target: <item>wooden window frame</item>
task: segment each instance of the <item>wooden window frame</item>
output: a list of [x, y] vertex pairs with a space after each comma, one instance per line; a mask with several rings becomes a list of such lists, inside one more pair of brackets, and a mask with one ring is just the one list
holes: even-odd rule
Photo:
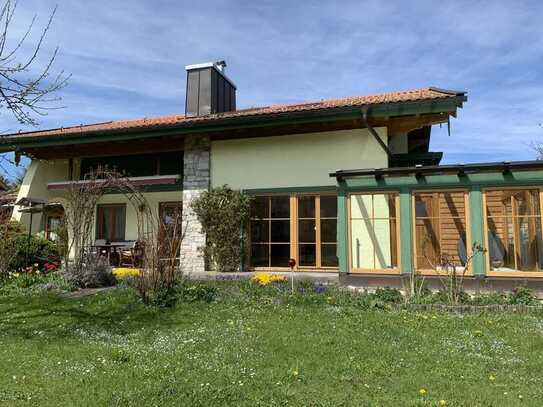
[[[541, 229], [543, 232], [543, 187], [535, 186], [517, 186], [513, 187], [490, 187], [482, 189], [483, 220], [484, 247], [488, 249], [489, 245], [488, 236], [488, 225], [487, 196], [487, 192], [492, 191], [523, 190], [536, 190], [539, 192], [540, 220]], [[486, 275], [492, 277], [543, 277], [543, 271], [522, 271], [518, 270], [509, 272], [493, 271], [490, 266], [490, 255], [489, 250], [486, 250], [485, 259]]]
[[[98, 204], [96, 207], [96, 230], [95, 237], [98, 241], [98, 239], [104, 239], [111, 242], [114, 241], [126, 241], [127, 210], [126, 212], [127, 206], [125, 203], [116, 203], [114, 204]], [[111, 208], [118, 208], [121, 207], [124, 209], [125, 225], [122, 235], [122, 239], [118, 240], [112, 240], [107, 237], [100, 237], [100, 233], [103, 227], [100, 223], [100, 218], [99, 213], [100, 209]], [[112, 230], [114, 230], [116, 226], [114, 222]], [[112, 214], [112, 218], [114, 218]]]
[[[465, 210], [466, 244], [466, 251], [468, 258], [472, 253], [472, 243], [470, 218], [469, 191], [464, 188], [449, 188], [445, 189], [434, 189], [412, 190], [411, 192], [412, 216], [411, 214], [412, 222], [412, 242], [413, 268], [414, 272], [420, 273], [423, 275], [431, 275], [443, 276], [447, 273], [429, 269], [418, 269], [418, 261], [416, 225], [416, 209], [415, 204], [416, 202], [415, 195], [420, 193], [420, 194], [452, 192], [461, 192], [464, 194]], [[473, 276], [473, 265], [466, 271], [465, 275], [469, 276]]]
[[[395, 190], [393, 191], [362, 191], [349, 193], [347, 196], [347, 209], [348, 243], [348, 265], [350, 273], [357, 274], [375, 274], [398, 275], [402, 273], [401, 253], [400, 212], [400, 192]], [[396, 231], [395, 235], [396, 239], [396, 253], [398, 265], [396, 269], [392, 268], [354, 268], [353, 264], [352, 241], [352, 225], [351, 202], [351, 198], [354, 196], [359, 196], [362, 195], [393, 195], [395, 204], [395, 213]]]
[[[339, 269], [339, 265], [335, 267], [331, 266], [318, 267], [322, 263], [320, 242], [321, 244], [320, 229], [320, 196], [333, 196], [337, 197], [337, 192], [333, 192], [288, 193], [265, 193], [253, 195], [253, 197], [266, 197], [281, 196], [289, 198], [290, 212], [290, 243], [290, 257], [296, 260], [296, 265], [293, 271], [320, 272], [332, 272], [336, 273]], [[298, 198], [308, 196], [319, 197], [318, 217], [319, 221], [316, 220], [316, 224], [318, 235], [316, 239], [316, 256], [320, 259], [316, 266], [299, 266], [299, 259], [298, 220]], [[254, 267], [249, 264], [249, 269], [257, 272], [276, 271], [290, 271], [290, 267], [277, 267], [273, 266], [263, 267]], [[250, 258], [252, 242], [249, 241], [247, 253], [249, 260]], [[317, 215], [317, 201], [315, 204], [315, 215]], [[271, 235], [271, 226], [268, 231], [268, 234]], [[337, 248], [337, 234], [336, 232], [336, 250]], [[263, 218], [268, 221], [271, 218]], [[270, 240], [269, 245], [274, 244]], [[285, 220], [287, 218], [276, 218]], [[249, 227], [249, 237], [250, 235], [250, 225]]]
[[[337, 199], [337, 194], [333, 193], [303, 193], [295, 195], [295, 203], [296, 209], [294, 231], [295, 245], [296, 249], [293, 257], [296, 261], [298, 270], [303, 271], [323, 271], [334, 272], [338, 270], [340, 266], [322, 266], [322, 248], [321, 221], [322, 221], [320, 200], [322, 196], [335, 196]], [[315, 219], [315, 241], [316, 253], [315, 266], [299, 266], [300, 260], [299, 223], [300, 217], [298, 215], [299, 202], [297, 201], [303, 197], [313, 197], [315, 200], [315, 218], [301, 218], [302, 219]], [[336, 210], [336, 218], [324, 217], [324, 219], [336, 219], [336, 254], [337, 252], [337, 208]]]

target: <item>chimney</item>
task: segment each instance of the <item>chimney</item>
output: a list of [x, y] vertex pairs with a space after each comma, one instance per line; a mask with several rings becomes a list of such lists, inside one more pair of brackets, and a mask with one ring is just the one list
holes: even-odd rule
[[185, 115], [190, 116], [202, 116], [217, 113], [227, 112], [236, 110], [236, 85], [225, 75], [226, 61], [218, 61], [186, 66], [187, 76], [185, 111]]

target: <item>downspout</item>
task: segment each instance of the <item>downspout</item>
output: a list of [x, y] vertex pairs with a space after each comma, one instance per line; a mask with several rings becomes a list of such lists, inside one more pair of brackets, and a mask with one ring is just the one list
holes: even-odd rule
[[372, 126], [368, 123], [367, 119], [368, 109], [369, 111], [368, 106], [364, 106], [361, 110], [362, 116], [362, 122], [364, 125], [369, 131], [373, 136], [387, 155], [390, 163], [393, 154], [392, 153], [388, 147], [386, 143], [383, 142], [379, 135]]
[[[245, 252], [246, 248], [244, 246], [244, 235], [245, 231], [244, 229], [244, 225], [243, 222], [240, 226], [240, 251], [241, 255], [239, 261], [240, 259], [240, 265], [239, 263], [240, 271], [240, 272], [244, 272], [245, 270]], [[243, 194], [243, 189], [240, 189], [240, 193]]]

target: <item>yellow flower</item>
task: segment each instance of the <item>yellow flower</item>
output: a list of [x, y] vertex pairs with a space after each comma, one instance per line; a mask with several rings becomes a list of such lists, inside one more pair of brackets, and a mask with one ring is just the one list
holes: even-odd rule
[[440, 406], [446, 406], [447, 404], [446, 400], [442, 399], [441, 400], [440, 399], [438, 403], [439, 405]]
[[299, 373], [298, 370], [294, 370], [293, 373], [294, 376], [298, 376]]
[[494, 382], [496, 380], [495, 376], [491, 374], [489, 377], [489, 381]]
[[427, 390], [423, 388], [422, 387], [419, 391], [419, 395], [424, 396], [427, 394]]
[[261, 286], [265, 286], [271, 283], [276, 282], [281, 282], [286, 281], [286, 277], [281, 275], [271, 275], [267, 273], [259, 273], [261, 274], [256, 274], [252, 277], [251, 281], [260, 285]]
[[120, 267], [122, 268], [113, 268], [112, 272], [117, 279], [122, 279], [130, 277], [137, 277], [141, 275], [141, 270], [136, 268]]

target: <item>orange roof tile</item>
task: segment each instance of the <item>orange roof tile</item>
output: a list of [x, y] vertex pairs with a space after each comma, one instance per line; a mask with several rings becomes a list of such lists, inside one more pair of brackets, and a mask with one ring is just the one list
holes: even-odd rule
[[422, 101], [448, 98], [462, 96], [465, 92], [450, 91], [431, 87], [415, 90], [385, 93], [372, 95], [348, 97], [310, 102], [291, 104], [282, 104], [244, 109], [228, 112], [195, 117], [188, 117], [180, 114], [155, 117], [113, 121], [53, 129], [14, 133], [5, 135], [4, 138], [15, 138], [20, 139], [25, 137], [60, 136], [71, 134], [85, 134], [134, 130], [138, 129], [145, 130], [156, 128], [162, 128], [173, 127], [184, 124], [192, 124], [232, 118], [255, 116], [262, 116], [305, 111], [312, 111], [346, 107]]

